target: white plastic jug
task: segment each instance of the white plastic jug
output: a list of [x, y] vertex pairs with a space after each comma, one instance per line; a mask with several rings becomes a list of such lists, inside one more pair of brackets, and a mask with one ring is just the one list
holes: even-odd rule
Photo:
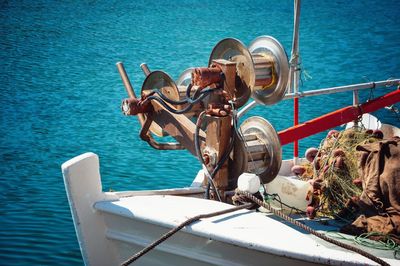
[[[278, 194], [282, 202], [292, 207], [305, 211], [307, 206], [307, 205], [311, 203], [311, 197], [307, 197], [307, 195], [312, 188], [311, 184], [305, 181], [300, 180], [295, 177], [290, 177], [282, 176], [278, 175], [274, 180], [266, 185], [267, 193], [272, 194]], [[280, 207], [280, 203], [273, 202], [273, 205]], [[287, 207], [283, 206], [284, 209], [288, 209]]]

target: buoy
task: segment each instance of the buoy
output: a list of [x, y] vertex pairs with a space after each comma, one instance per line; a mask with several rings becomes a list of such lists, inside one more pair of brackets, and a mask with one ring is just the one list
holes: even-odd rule
[[316, 212], [314, 207], [312, 206], [308, 206], [306, 209], [306, 214], [309, 219], [314, 219], [316, 215]]
[[304, 174], [306, 170], [307, 169], [303, 166], [299, 165], [294, 165], [291, 169], [291, 170], [294, 174], [299, 176]]
[[320, 171], [318, 177], [318, 179], [322, 179], [323, 181], [325, 173], [328, 171], [329, 167], [329, 165], [325, 165]]
[[323, 180], [319, 178], [318, 178], [314, 180], [310, 180], [309, 182], [315, 190], [317, 189], [321, 189]]
[[357, 186], [361, 188], [362, 186], [362, 180], [358, 178], [357, 178], [353, 180], [352, 179], [352, 183]]
[[337, 138], [339, 135], [339, 131], [335, 130], [330, 130], [327, 135], [327, 138], [333, 137]]
[[310, 147], [312, 148], [308, 148], [305, 153], [305, 157], [309, 162], [313, 162], [318, 153], [318, 149], [314, 147]]
[[342, 149], [338, 148], [334, 150], [333, 153], [333, 157], [337, 157], [340, 156], [344, 157], [345, 155], [344, 151]]
[[334, 164], [335, 168], [338, 169], [342, 169], [344, 166], [344, 158], [341, 156], [337, 156], [339, 157], [336, 157]]
[[316, 159], [315, 159], [313, 163], [314, 165], [315, 170], [318, 170], [316, 171], [320, 170], [321, 166], [321, 158], [319, 157]]
[[372, 134], [375, 138], [379, 139], [383, 139], [384, 135], [382, 131], [378, 129], [374, 129], [376, 130], [373, 130]]

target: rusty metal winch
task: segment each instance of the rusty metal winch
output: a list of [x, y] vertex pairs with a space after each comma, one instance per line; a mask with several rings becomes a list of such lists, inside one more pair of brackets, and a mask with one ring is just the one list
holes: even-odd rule
[[[146, 77], [141, 89], [141, 98], [136, 97], [122, 63], [116, 63], [129, 97], [122, 102], [122, 110], [125, 115], [137, 115], [142, 126], [140, 137], [154, 148], [162, 150], [186, 149], [199, 158], [205, 173], [204, 184], [211, 198], [229, 202], [228, 192], [236, 189], [238, 176], [244, 172], [256, 173], [264, 183], [272, 181], [278, 173], [281, 162], [281, 148], [277, 133], [268, 121], [259, 117], [251, 117], [238, 126], [236, 111], [248, 101], [250, 96], [259, 103], [270, 105], [282, 100], [287, 87], [289, 68], [287, 56], [281, 44], [271, 36], [263, 36], [254, 40], [248, 48], [239, 40], [231, 38], [223, 39], [212, 49], [208, 66], [192, 68], [184, 71], [176, 83], [163, 71], [150, 71], [145, 64], [141, 65]], [[153, 138], [152, 134], [160, 137], [170, 135], [178, 142], [175, 143], [160, 143]]]

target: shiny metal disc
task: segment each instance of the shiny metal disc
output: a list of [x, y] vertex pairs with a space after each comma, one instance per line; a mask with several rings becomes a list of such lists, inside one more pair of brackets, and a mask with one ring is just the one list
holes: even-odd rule
[[[142, 86], [141, 94], [147, 95], [154, 90], [159, 90], [167, 97], [172, 100], [179, 100], [179, 92], [177, 86], [170, 76], [166, 73], [162, 71], [152, 71], [146, 78]], [[150, 125], [150, 131], [154, 134], [160, 137], [169, 135], [165, 132], [164, 132], [160, 126], [154, 122]]]
[[284, 97], [286, 90], [288, 82], [289, 74], [289, 67], [288, 58], [284, 49], [282, 45], [274, 38], [270, 36], [261, 36], [254, 39], [249, 46], [249, 50], [251, 54], [258, 53], [263, 54], [272, 55], [274, 59], [275, 70], [278, 78], [275, 86], [266, 90], [256, 90], [252, 86], [252, 97], [259, 103], [267, 105], [271, 105], [277, 103]]
[[[263, 183], [268, 183], [272, 181], [277, 175], [280, 169], [282, 160], [282, 152], [280, 143], [278, 135], [276, 131], [270, 123], [262, 117], [255, 116], [249, 118], [244, 121], [240, 127], [240, 130], [243, 135], [244, 136], [249, 134], [257, 136], [258, 141], [264, 144], [268, 155], [264, 157], [264, 162], [261, 167], [257, 168], [254, 172], [255, 174], [259, 175]], [[245, 157], [247, 162], [252, 161], [251, 154], [247, 148], [249, 143], [245, 144], [246, 156]]]
[[179, 77], [176, 83], [178, 87], [179, 86], [187, 86], [191, 83], [192, 75], [192, 71], [195, 69], [193, 68], [189, 68], [185, 70], [184, 70]]
[[[188, 85], [191, 83], [192, 79], [192, 73], [194, 69], [195, 68], [189, 68], [182, 72], [176, 83], [177, 85], [181, 100], [187, 98], [186, 91], [188, 89]], [[191, 112], [186, 113], [185, 115], [189, 118], [195, 123], [200, 112], [204, 109], [199, 107], [203, 106], [207, 106], [208, 101], [209, 97], [207, 96], [200, 102], [205, 105], [201, 105], [198, 103], [192, 108]], [[191, 93], [191, 97], [198, 97], [201, 90], [196, 90], [192, 88]], [[206, 127], [202, 127], [203, 130]]]
[[255, 80], [253, 60], [249, 51], [242, 42], [236, 39], [232, 38], [227, 38], [220, 41], [213, 49], [210, 56], [209, 61], [209, 66], [211, 65], [213, 60], [220, 59], [224, 59], [233, 62], [237, 63], [236, 90], [235, 96], [237, 100], [237, 107], [243, 106], [248, 100], [250, 96], [251, 92], [251, 88], [254, 84]]
[[[180, 97], [180, 100], [182, 100], [186, 98], [186, 91], [188, 87], [192, 80], [192, 71], [195, 69], [193, 68], [189, 68], [185, 70], [184, 70], [181, 74], [176, 82]], [[193, 95], [193, 92], [192, 93]]]

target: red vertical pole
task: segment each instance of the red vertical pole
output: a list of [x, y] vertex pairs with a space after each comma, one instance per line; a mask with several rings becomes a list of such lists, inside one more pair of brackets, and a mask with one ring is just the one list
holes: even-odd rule
[[[294, 98], [294, 126], [297, 126], [299, 123], [299, 98], [295, 97], [297, 98]], [[299, 148], [298, 141], [297, 139], [294, 143], [294, 149], [293, 154], [294, 158], [298, 158]]]

